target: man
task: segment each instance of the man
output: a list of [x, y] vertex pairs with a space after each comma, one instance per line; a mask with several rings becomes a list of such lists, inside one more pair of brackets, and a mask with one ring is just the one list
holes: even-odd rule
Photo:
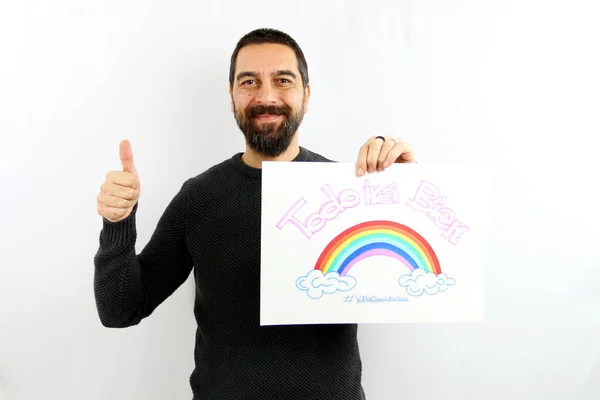
[[[135, 216], [140, 194], [140, 181], [129, 142], [124, 140], [119, 148], [123, 171], [109, 172], [97, 200], [99, 213], [103, 218], [99, 249], [95, 257], [94, 287], [99, 317], [106, 327], [126, 327], [135, 325], [148, 316], [184, 282], [193, 269], [196, 286], [195, 315], [198, 324], [195, 351], [195, 368], [189, 379], [195, 399], [279, 399], [286, 400], [301, 399], [356, 400], [365, 398], [361, 382], [362, 367], [357, 340], [357, 326], [353, 324], [286, 326], [259, 326], [261, 207], [261, 163], [266, 160], [302, 162], [331, 161], [298, 145], [297, 132], [309, 105], [310, 89], [306, 60], [298, 44], [284, 32], [268, 29], [259, 29], [249, 33], [238, 42], [231, 59], [230, 76], [230, 92], [235, 119], [246, 140], [246, 150], [185, 181], [166, 209], [149, 241], [139, 255], [135, 254], [136, 228]], [[372, 137], [358, 150], [357, 175], [386, 168], [393, 162], [414, 162], [414, 153], [409, 145], [388, 137]]]

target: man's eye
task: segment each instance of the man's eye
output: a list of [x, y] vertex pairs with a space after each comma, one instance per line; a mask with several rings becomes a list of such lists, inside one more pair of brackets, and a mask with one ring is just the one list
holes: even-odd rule
[[254, 80], [247, 80], [242, 82], [243, 85], [248, 84], [254, 82]]

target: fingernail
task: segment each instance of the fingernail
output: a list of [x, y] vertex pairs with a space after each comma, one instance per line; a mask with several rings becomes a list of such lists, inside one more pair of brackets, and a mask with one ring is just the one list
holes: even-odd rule
[[358, 176], [362, 176], [364, 174], [364, 170], [361, 168], [359, 168], [357, 172]]

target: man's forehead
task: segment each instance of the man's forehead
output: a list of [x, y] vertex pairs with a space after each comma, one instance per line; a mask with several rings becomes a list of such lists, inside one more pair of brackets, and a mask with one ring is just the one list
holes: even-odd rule
[[298, 72], [298, 68], [296, 56], [293, 50], [287, 46], [279, 44], [254, 44], [243, 47], [238, 54], [236, 66], [236, 71], [251, 71], [259, 73], [270, 73], [277, 70], [290, 70]]

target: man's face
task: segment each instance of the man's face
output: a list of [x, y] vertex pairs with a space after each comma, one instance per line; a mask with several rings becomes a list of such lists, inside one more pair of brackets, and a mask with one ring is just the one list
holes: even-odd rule
[[238, 54], [233, 85], [230, 91], [232, 99], [232, 108], [238, 125], [245, 137], [247, 144], [261, 156], [275, 157], [281, 154], [287, 149], [303, 119], [310, 94], [309, 86], [304, 90], [294, 51], [288, 46], [275, 44], [246, 45]]

